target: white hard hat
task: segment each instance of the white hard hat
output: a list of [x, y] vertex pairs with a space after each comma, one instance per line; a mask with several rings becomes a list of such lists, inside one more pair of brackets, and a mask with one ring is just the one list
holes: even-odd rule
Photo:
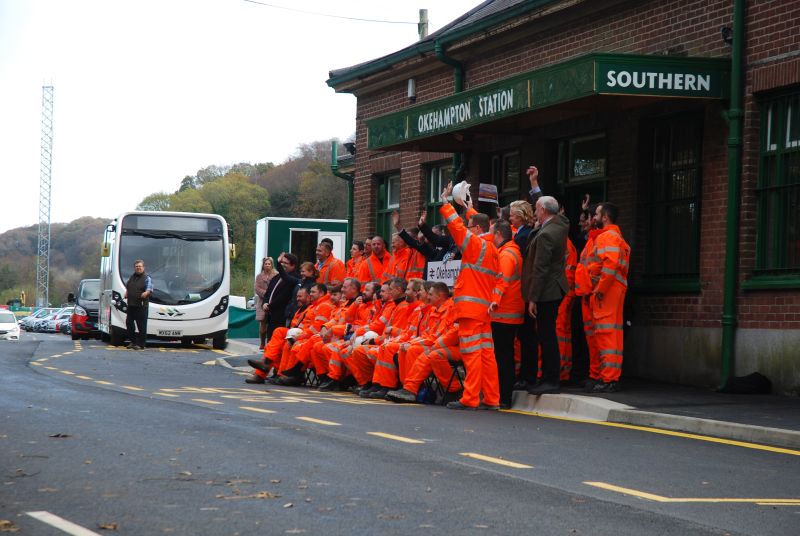
[[377, 333], [373, 331], [368, 331], [363, 335], [356, 338], [355, 344], [358, 346], [364, 344], [365, 341], [373, 340], [379, 337]]
[[297, 339], [298, 336], [302, 334], [302, 329], [298, 328], [292, 328], [288, 330], [286, 334], [285, 339]]
[[452, 192], [453, 197], [457, 204], [462, 205], [466, 205], [466, 203], [470, 198], [470, 184], [466, 181], [462, 181], [454, 186]]

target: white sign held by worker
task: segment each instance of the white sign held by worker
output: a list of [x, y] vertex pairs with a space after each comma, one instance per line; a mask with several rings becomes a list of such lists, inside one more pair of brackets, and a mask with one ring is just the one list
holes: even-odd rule
[[426, 279], [429, 281], [445, 282], [449, 287], [453, 287], [461, 269], [461, 260], [447, 260], [449, 261], [432, 262], [428, 262], [427, 266]]

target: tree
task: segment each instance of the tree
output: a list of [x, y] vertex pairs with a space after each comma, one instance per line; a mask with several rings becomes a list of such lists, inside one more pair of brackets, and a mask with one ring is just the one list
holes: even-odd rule
[[181, 212], [204, 213], [212, 212], [212, 206], [204, 197], [199, 189], [189, 188], [178, 192], [172, 195], [170, 201], [169, 210]]
[[196, 182], [197, 178], [194, 176], [187, 175], [182, 180], [178, 191], [180, 192], [189, 189], [196, 189]]
[[296, 216], [307, 218], [345, 218], [347, 205], [347, 189], [343, 180], [334, 176], [331, 172], [328, 164], [318, 160], [311, 162], [301, 176], [300, 184], [294, 212]]
[[228, 166], [222, 166], [212, 165], [197, 171], [196, 176], [195, 185], [199, 187], [223, 177], [230, 169]]
[[171, 194], [162, 191], [155, 193], [149, 195], [142, 200], [136, 208], [137, 210], [148, 211], [165, 211], [170, 209], [170, 204]]

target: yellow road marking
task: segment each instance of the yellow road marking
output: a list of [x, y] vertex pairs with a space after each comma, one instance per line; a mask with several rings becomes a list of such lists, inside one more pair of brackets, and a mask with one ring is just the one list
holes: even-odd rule
[[78, 375], [75, 377], [81, 379], [86, 380], [91, 380], [94, 379], [88, 376], [81, 375]]
[[75, 352], [71, 351], [66, 351], [68, 352], [64, 352], [63, 355], [70, 355]]
[[139, 387], [123, 385], [122, 387], [129, 390], [136, 391], [144, 391], [144, 389]]
[[261, 413], [274, 414], [275, 412], [276, 411], [259, 408], [247, 406], [239, 406], [240, 409]]
[[601, 482], [593, 482], [585, 481], [584, 484], [606, 490], [663, 503], [748, 503], [776, 505], [795, 505], [800, 506], [800, 499], [783, 498], [672, 498], [632, 489]]
[[284, 401], [297, 402], [301, 402], [313, 404], [319, 404], [323, 403], [319, 401], [306, 398], [290, 396], [284, 396], [280, 399]]
[[206, 365], [216, 365], [216, 361], [212, 360], [210, 360], [203, 363], [201, 364]]
[[332, 426], [340, 426], [340, 423], [308, 417], [296, 417], [296, 419], [314, 423], [323, 425]]
[[375, 436], [406, 443], [411, 444], [423, 444], [424, 441], [391, 434], [379, 432], [367, 432], [368, 436], [369, 435]]
[[95, 380], [95, 384], [96, 383], [103, 385], [115, 385], [111, 382], [99, 380]]
[[30, 364], [34, 366], [42, 366], [41, 363], [35, 362], [31, 362]]
[[224, 403], [222, 402], [205, 399], [194, 398], [191, 400], [198, 402], [214, 405], [224, 405]]
[[172, 397], [179, 397], [179, 395], [176, 395], [167, 393], [159, 392], [152, 393], [159, 396]]
[[51, 358], [57, 358], [63, 356], [60, 354], [54, 354], [56, 355], [52, 355]]
[[529, 465], [519, 463], [506, 460], [505, 459], [492, 457], [476, 453], [467, 452], [465, 453], [460, 453], [460, 455], [470, 458], [488, 462], [497, 464], [509, 467], [523, 469], [532, 469], [533, 467]]
[[39, 358], [41, 359], [37, 359], [36, 361], [41, 362], [45, 362], [49, 360], [49, 358]]
[[75, 375], [75, 373], [70, 371], [64, 370], [60, 370], [59, 372], [66, 375]]
[[43, 367], [49, 370], [58, 370], [57, 367], [47, 366]]
[[581, 419], [548, 415], [518, 410], [500, 410], [506, 413], [514, 413], [531, 416], [581, 423], [627, 429], [684, 438], [717, 443], [740, 447], [791, 455], [800, 456], [800, 450], [796, 450], [735, 440], [731, 440], [696, 434], [675, 431], [635, 425]]

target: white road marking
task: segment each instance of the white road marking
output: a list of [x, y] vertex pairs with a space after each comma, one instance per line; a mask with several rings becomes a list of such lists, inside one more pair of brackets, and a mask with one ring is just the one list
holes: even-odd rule
[[26, 512], [27, 515], [73, 536], [99, 536], [99, 534], [46, 511], [36, 511], [34, 512]]

